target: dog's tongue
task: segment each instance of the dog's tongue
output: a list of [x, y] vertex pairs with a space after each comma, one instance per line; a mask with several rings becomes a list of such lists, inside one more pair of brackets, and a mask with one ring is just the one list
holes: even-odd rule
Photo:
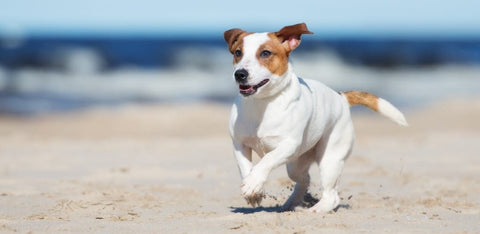
[[247, 85], [239, 85], [239, 90], [243, 92], [246, 92], [253, 91], [253, 86]]

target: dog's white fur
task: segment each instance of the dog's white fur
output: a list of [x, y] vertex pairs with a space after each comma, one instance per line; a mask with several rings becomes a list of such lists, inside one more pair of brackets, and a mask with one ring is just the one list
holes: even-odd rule
[[[337, 192], [337, 184], [345, 162], [351, 151], [354, 141], [354, 130], [350, 116], [349, 103], [345, 94], [339, 94], [318, 81], [298, 78], [294, 73], [289, 62], [285, 73], [280, 75], [274, 74], [258, 61], [258, 48], [273, 38], [266, 33], [253, 33], [243, 37], [242, 58], [234, 66], [234, 70], [244, 69], [248, 71], [248, 84], [255, 85], [266, 79], [270, 79], [267, 84], [259, 88], [253, 95], [246, 97], [239, 95], [236, 99], [231, 111], [230, 132], [233, 141], [234, 153], [243, 181], [241, 188], [242, 193], [248, 203], [254, 206], [259, 205], [264, 195], [262, 187], [273, 169], [286, 163], [288, 175], [296, 184], [292, 194], [283, 206], [283, 210], [293, 210], [296, 206], [300, 205], [309, 185], [310, 179], [308, 172], [310, 165], [315, 162], [320, 168], [323, 191], [321, 200], [309, 210], [313, 212], [325, 212], [333, 210], [339, 205], [340, 199]], [[386, 101], [378, 98], [378, 111], [401, 125], [407, 125], [402, 113]], [[300, 43], [299, 36], [285, 39], [293, 49]], [[262, 158], [256, 165], [252, 165], [252, 149]]]

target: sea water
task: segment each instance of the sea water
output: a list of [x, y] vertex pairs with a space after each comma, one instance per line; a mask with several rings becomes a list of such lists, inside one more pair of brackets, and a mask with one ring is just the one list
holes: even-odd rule
[[[15, 43], [3, 43], [0, 47], [0, 113], [27, 115], [100, 106], [113, 106], [131, 103], [169, 102], [173, 103], [211, 101], [229, 104], [238, 93], [238, 89], [232, 77], [232, 59], [222, 38], [178, 38], [174, 39], [144, 38], [35, 38]], [[371, 92], [389, 100], [397, 106], [414, 107], [442, 99], [479, 95], [480, 85], [480, 44], [475, 40], [445, 41], [431, 40], [385, 40], [365, 39], [333, 39], [313, 41], [304, 40], [299, 48], [291, 54], [291, 61], [297, 75], [303, 78], [318, 80], [339, 91], [360, 90]]]

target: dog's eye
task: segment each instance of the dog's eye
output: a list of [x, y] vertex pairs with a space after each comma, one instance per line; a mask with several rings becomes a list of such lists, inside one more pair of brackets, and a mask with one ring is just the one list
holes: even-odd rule
[[241, 57], [242, 55], [242, 51], [240, 50], [236, 50], [235, 49], [234, 54], [236, 57]]
[[265, 58], [269, 58], [267, 57], [271, 56], [272, 52], [268, 50], [263, 50], [262, 52], [261, 50], [260, 57]]

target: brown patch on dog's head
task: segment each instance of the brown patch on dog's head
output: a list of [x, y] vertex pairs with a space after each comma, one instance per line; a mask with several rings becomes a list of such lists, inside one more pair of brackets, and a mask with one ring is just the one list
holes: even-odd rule
[[242, 29], [234, 28], [235, 29], [231, 29], [224, 32], [224, 38], [229, 48], [229, 50], [234, 56], [234, 63], [238, 63], [241, 59], [243, 55], [243, 38], [251, 33], [246, 32]]
[[[256, 57], [260, 64], [268, 69], [273, 74], [282, 75], [288, 70], [288, 57], [290, 52], [299, 46], [302, 34], [314, 34], [309, 31], [304, 23], [299, 24], [283, 27], [279, 32], [267, 33], [270, 40], [259, 46], [256, 53]], [[224, 38], [229, 47], [229, 51], [233, 54], [234, 64], [239, 63], [243, 56], [243, 38], [248, 35], [252, 34], [241, 29], [236, 28], [224, 31]]]
[[259, 47], [256, 53], [256, 57], [260, 64], [270, 70], [271, 74], [282, 75], [287, 71], [288, 65], [288, 53], [277, 36], [273, 33], [269, 33], [268, 35], [271, 39], [263, 44], [259, 46]]
[[288, 61], [289, 53], [297, 47], [300, 43], [302, 34], [314, 34], [309, 31], [304, 23], [298, 24], [284, 27], [280, 31], [268, 34], [271, 40], [263, 44], [259, 47], [256, 55], [259, 62], [270, 70], [272, 74], [283, 75], [287, 71], [288, 67]]
[[226, 42], [229, 47], [230, 52], [234, 53], [233, 52], [234, 45], [237, 41], [238, 42], [240, 35], [247, 33], [241, 29], [235, 28], [233, 29], [231, 29], [224, 32], [224, 38]]

